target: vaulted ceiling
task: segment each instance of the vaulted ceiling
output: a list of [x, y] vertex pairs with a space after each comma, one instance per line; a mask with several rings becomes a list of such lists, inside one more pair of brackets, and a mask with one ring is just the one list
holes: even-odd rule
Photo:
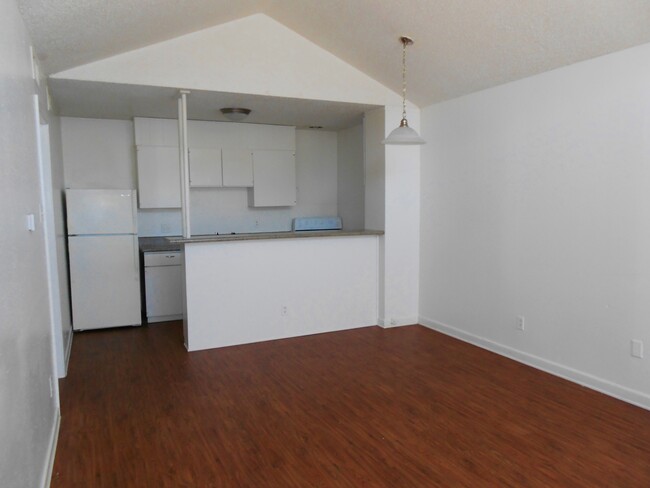
[[44, 70], [49, 74], [260, 12], [266, 14], [398, 93], [401, 86], [401, 46], [398, 41], [399, 35], [410, 35], [416, 42], [409, 50], [409, 98], [420, 107], [650, 41], [650, 0], [235, 0], [17, 0]]

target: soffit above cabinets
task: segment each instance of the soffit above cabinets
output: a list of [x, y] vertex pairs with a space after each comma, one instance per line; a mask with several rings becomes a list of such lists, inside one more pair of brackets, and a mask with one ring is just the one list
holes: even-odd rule
[[[225, 107], [245, 107], [253, 110], [244, 122], [251, 123], [294, 126], [300, 128], [319, 126], [326, 130], [337, 130], [347, 128], [361, 123], [364, 112], [379, 107], [374, 105], [286, 98], [241, 94], [200, 91], [192, 91], [188, 98], [188, 118], [193, 120], [228, 121], [218, 109]], [[89, 118], [97, 118], [130, 120], [134, 117], [177, 118], [178, 114], [177, 102], [178, 90], [170, 88], [69, 80], [49, 79], [48, 84], [57, 114], [63, 116]]]

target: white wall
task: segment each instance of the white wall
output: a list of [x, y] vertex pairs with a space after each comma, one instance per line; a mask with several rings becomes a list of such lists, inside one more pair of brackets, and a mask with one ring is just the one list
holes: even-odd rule
[[363, 124], [337, 132], [338, 152], [337, 178], [338, 182], [338, 212], [342, 219], [345, 229], [364, 229], [365, 199], [364, 154], [363, 139]]
[[[0, 471], [3, 487], [42, 486], [47, 475], [52, 445], [57, 426], [58, 406], [50, 393], [50, 381], [56, 381], [53, 359], [43, 229], [39, 214], [40, 199], [36, 125], [32, 96], [37, 92], [31, 77], [29, 39], [15, 2], [0, 2], [0, 57], [3, 61], [0, 71], [0, 146], [2, 150], [2, 163], [0, 167], [0, 206], [3, 210], [0, 219], [0, 246], [3, 258], [0, 263]], [[36, 215], [36, 232], [28, 232], [26, 226], [26, 214]]]
[[365, 226], [370, 229], [379, 230], [385, 230], [385, 188], [386, 184], [385, 165], [385, 146], [380, 143], [385, 137], [385, 111], [384, 107], [367, 112], [364, 116], [363, 130], [365, 183], [364, 206], [364, 214]]
[[[650, 43], [426, 108], [423, 112], [423, 135], [430, 143], [423, 148], [422, 166], [421, 273], [420, 313], [424, 323], [650, 408], [650, 360], [630, 357], [630, 340], [638, 339], [650, 344], [650, 73]], [[525, 331], [516, 331], [516, 316], [525, 316]]]
[[296, 130], [296, 148], [298, 199], [299, 208], [293, 210], [294, 216], [304, 215], [309, 216], [335, 216], [338, 212], [338, 158], [337, 151], [338, 141], [336, 132], [319, 130]]
[[[364, 198], [364, 222], [365, 228], [377, 230], [385, 230], [385, 147], [380, 143], [385, 137], [385, 110], [383, 107], [364, 113], [363, 129], [365, 189]], [[385, 304], [386, 304], [385, 295], [386, 282], [385, 275], [385, 238], [380, 238], [378, 244], [378, 324], [384, 324], [386, 315]]]
[[304, 99], [337, 101], [380, 105], [400, 103], [400, 96], [362, 72], [264, 14], [256, 14], [81, 66], [56, 74], [53, 78], [85, 80], [138, 85], [157, 86], [234, 93], [244, 93]]
[[[334, 131], [297, 130], [295, 141], [298, 195], [298, 205], [287, 208], [252, 208], [248, 206], [248, 190], [244, 188], [191, 189], [192, 234], [201, 234], [290, 230], [292, 217], [300, 216], [337, 215], [337, 139]], [[86, 119], [63, 117], [61, 121], [66, 187], [79, 188], [137, 188], [135, 145], [133, 122], [120, 120]], [[178, 235], [182, 234], [180, 210], [139, 210], [139, 234], [143, 236]], [[190, 121], [189, 128], [190, 145], [206, 146], [202, 142], [209, 141], [214, 138], [216, 127], [225, 123]], [[169, 120], [170, 134], [177, 134], [175, 121]], [[177, 142], [169, 140], [170, 145]]]

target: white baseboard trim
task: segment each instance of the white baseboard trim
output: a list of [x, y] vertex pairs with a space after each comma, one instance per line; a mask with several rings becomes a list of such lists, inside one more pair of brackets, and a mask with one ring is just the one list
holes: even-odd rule
[[41, 482], [41, 486], [44, 488], [50, 487], [51, 480], [53, 472], [53, 468], [55, 457], [59, 433], [61, 417], [59, 408], [56, 408], [54, 423], [51, 433], [48, 448], [46, 455], [46, 465]]
[[71, 330], [69, 335], [69, 339], [67, 345], [64, 356], [64, 373], [62, 377], [60, 378], [68, 376], [67, 375], [68, 367], [71, 354], [72, 345], [74, 334], [72, 330]]
[[518, 350], [445, 324], [424, 317], [420, 317], [419, 323], [426, 327], [469, 343], [527, 365], [581, 385], [650, 411], [650, 395], [623, 386], [592, 375], [534, 355]]
[[147, 324], [152, 325], [150, 324], [155, 324], [164, 322], [182, 320], [184, 315], [180, 314], [174, 314], [176, 315], [171, 315], [151, 317], [147, 317]]
[[378, 318], [378, 325], [384, 328], [400, 327], [402, 326], [418, 324], [420, 319], [417, 317], [403, 317], [401, 318]]

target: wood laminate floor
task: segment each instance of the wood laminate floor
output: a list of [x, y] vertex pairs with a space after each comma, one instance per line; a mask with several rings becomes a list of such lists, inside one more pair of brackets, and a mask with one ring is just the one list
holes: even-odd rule
[[75, 335], [68, 377], [61, 381], [62, 420], [52, 480], [52, 487], [393, 487], [650, 487], [650, 416], [649, 412], [418, 326], [389, 329], [375, 327], [192, 353], [184, 351], [180, 322], [145, 327], [88, 332]]

